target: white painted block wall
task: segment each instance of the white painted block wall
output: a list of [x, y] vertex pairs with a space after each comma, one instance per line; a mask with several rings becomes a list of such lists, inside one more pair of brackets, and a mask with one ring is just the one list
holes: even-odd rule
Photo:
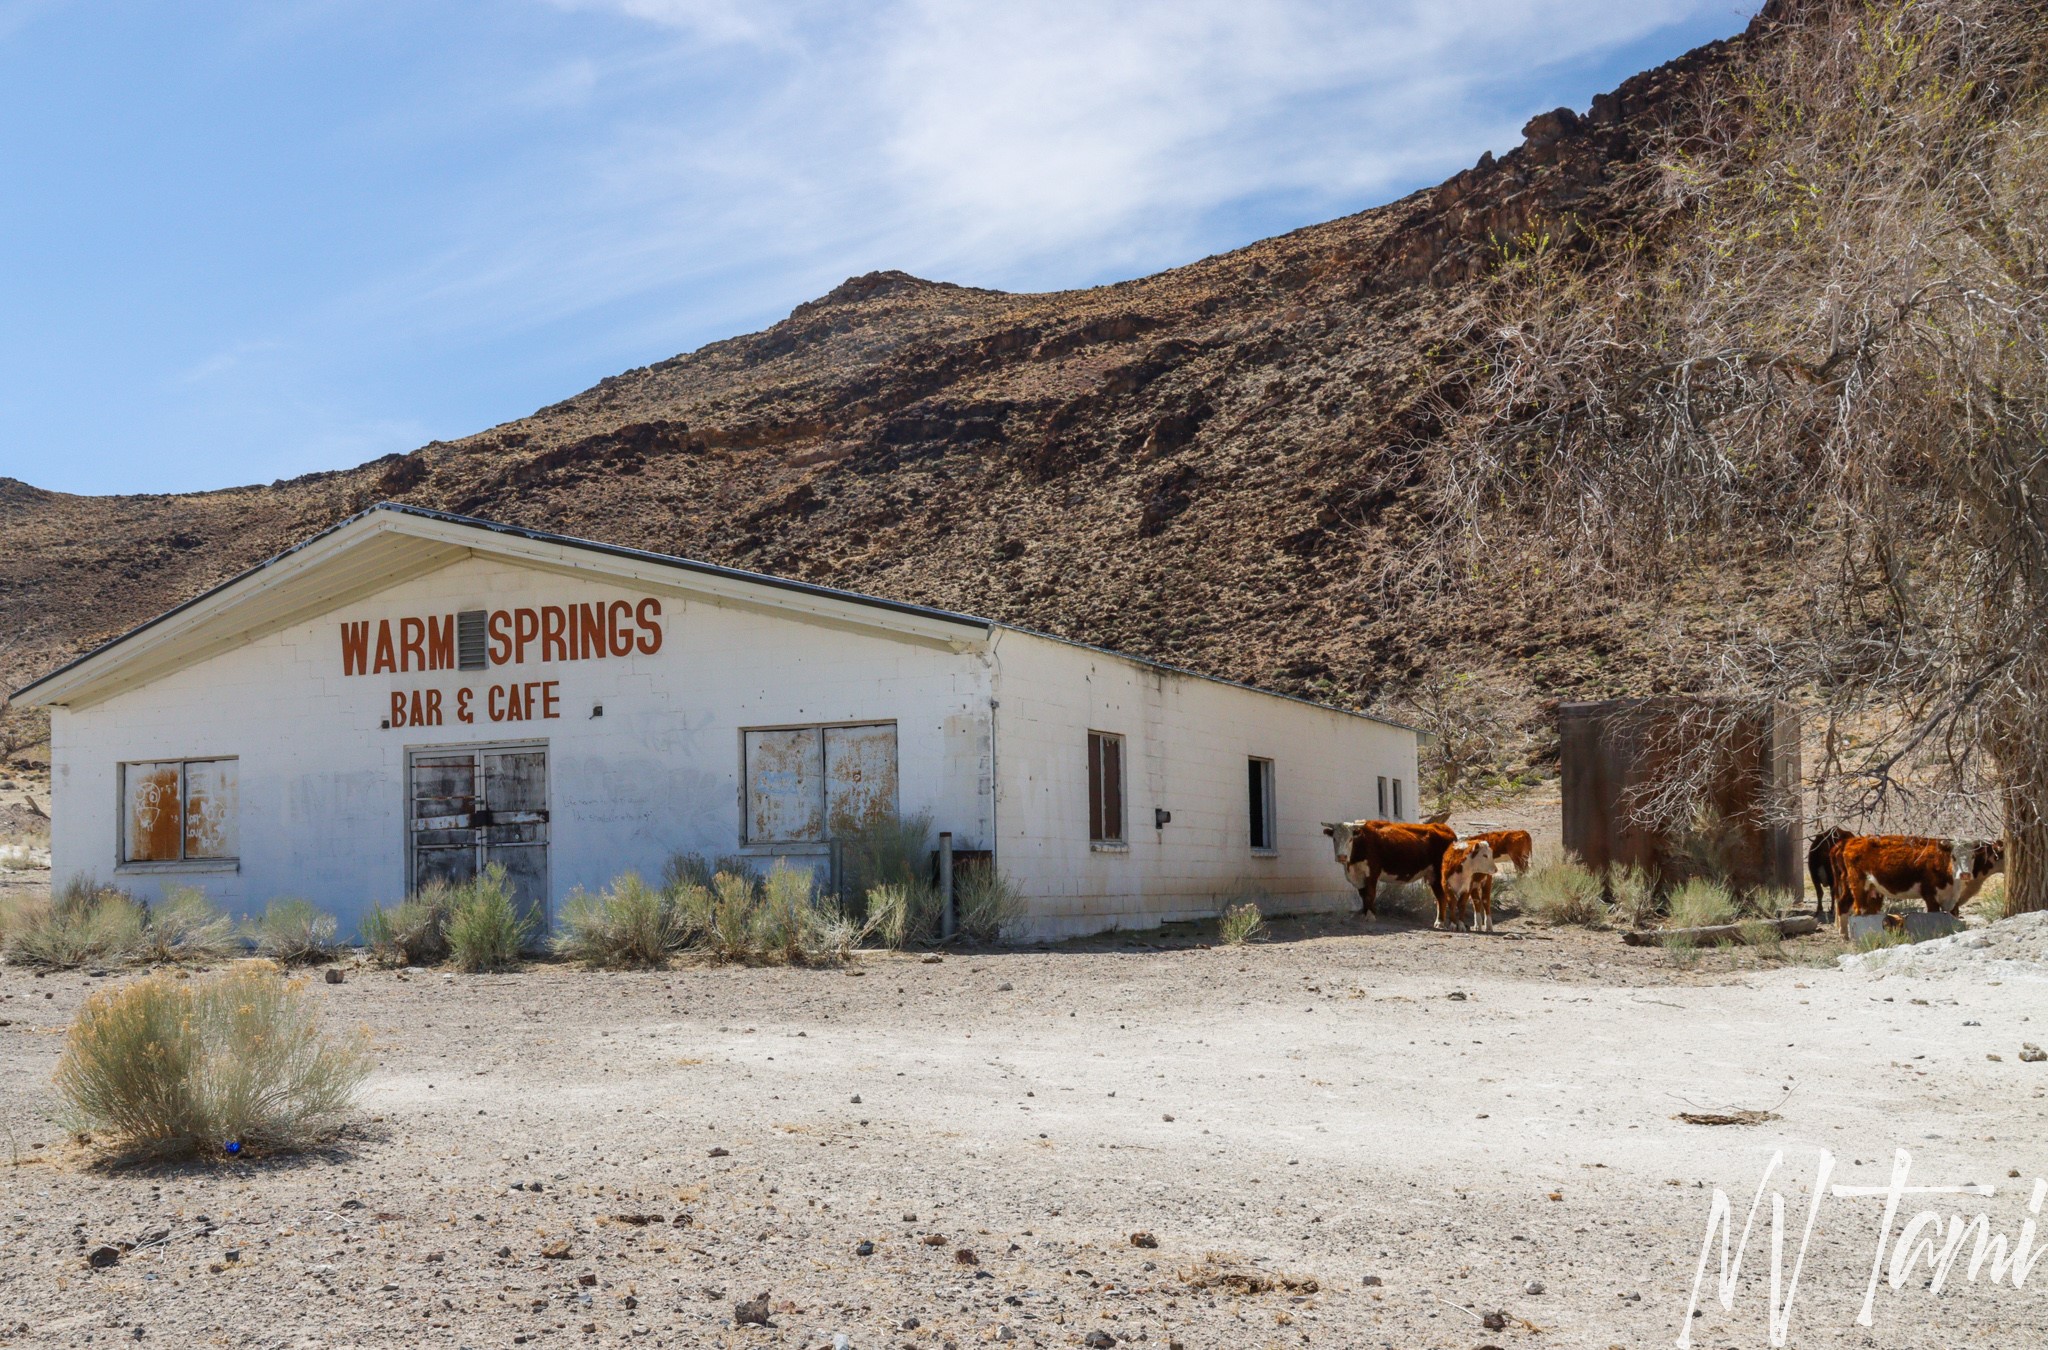
[[[196, 884], [236, 914], [258, 912], [270, 898], [300, 895], [337, 914], [352, 932], [372, 904], [400, 899], [406, 886], [405, 756], [413, 748], [540, 739], [548, 744], [553, 908], [575, 887], [600, 888], [626, 869], [654, 876], [674, 852], [740, 852], [742, 727], [892, 720], [897, 722], [901, 810], [924, 811], [963, 848], [990, 847], [1030, 900], [1029, 937], [1055, 937], [1213, 914], [1232, 899], [1259, 895], [1292, 912], [1354, 906], [1319, 822], [1374, 814], [1376, 777], [1400, 777], [1414, 801], [1415, 737], [1407, 730], [1006, 628], [966, 648], [643, 587], [632, 589], [477, 556], [80, 709], [53, 708], [55, 882], [95, 875], [153, 899], [175, 884]], [[456, 672], [343, 676], [341, 622], [614, 599], [631, 600], [661, 595], [665, 638], [658, 654]], [[121, 762], [238, 756], [240, 864], [237, 870], [139, 871], [118, 867]], [[516, 678], [560, 680], [560, 720], [381, 731], [393, 688], [477, 689]], [[1085, 740], [1090, 729], [1126, 737], [1127, 850], [1090, 847]], [[1250, 849], [1247, 758], [1275, 761], [1278, 850], [1261, 856]], [[1171, 825], [1152, 829], [1155, 806], [1172, 811]]]
[[[550, 749], [551, 887], [556, 907], [575, 885], [596, 889], [630, 868], [654, 877], [674, 851], [739, 852], [741, 727], [892, 719], [898, 723], [901, 810], [927, 810], [965, 846], [991, 835], [987, 665], [978, 653], [648, 590], [630, 590], [474, 558], [77, 711], [52, 709], [55, 882], [90, 874], [152, 899], [174, 884], [197, 884], [234, 913], [255, 912], [277, 895], [300, 895], [336, 913], [350, 932], [374, 902], [392, 903], [405, 892], [405, 762], [409, 748], [543, 739]], [[339, 624], [348, 620], [638, 597], [661, 593], [666, 636], [658, 654], [452, 672], [343, 676]], [[240, 870], [167, 873], [118, 869], [119, 763], [218, 755], [239, 756]], [[478, 689], [514, 678], [560, 680], [560, 720], [380, 731], [392, 688], [440, 687], [449, 706], [458, 685]]]
[[[1400, 778], [1414, 800], [1417, 738], [1403, 728], [1015, 630], [999, 630], [994, 641], [998, 847], [1002, 865], [1032, 898], [1036, 932], [1060, 936], [1212, 915], [1234, 899], [1265, 897], [1272, 912], [1342, 911], [1357, 905], [1320, 822], [1376, 815], [1378, 775]], [[1087, 733], [1092, 730], [1125, 736], [1126, 850], [1092, 847], [1089, 838]], [[1270, 855], [1251, 849], [1248, 762], [1253, 756], [1274, 761], [1277, 847]], [[1155, 807], [1171, 812], [1169, 825], [1153, 828]]]

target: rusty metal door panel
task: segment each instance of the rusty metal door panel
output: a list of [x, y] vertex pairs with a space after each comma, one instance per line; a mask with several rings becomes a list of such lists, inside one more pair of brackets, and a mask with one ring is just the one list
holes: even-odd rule
[[549, 922], [547, 773], [545, 748], [524, 747], [418, 752], [412, 757], [409, 789], [411, 880], [414, 891], [437, 881], [460, 884], [492, 864], [503, 866], [515, 905], [537, 921], [536, 936], [546, 931]]
[[484, 865], [503, 865], [515, 904], [521, 913], [535, 919], [537, 932], [545, 932], [549, 925], [547, 870], [548, 816], [545, 750], [523, 748], [505, 751], [488, 751], [483, 754], [485, 823], [481, 824]]
[[180, 860], [182, 839], [180, 763], [130, 763], [124, 769], [124, 862], [159, 862]]
[[237, 760], [193, 761], [185, 765], [184, 797], [184, 857], [188, 859], [232, 859], [238, 856], [237, 824], [238, 806]]
[[893, 723], [828, 727], [824, 729], [825, 813], [834, 835], [897, 814], [898, 784], [897, 726]]
[[748, 843], [817, 841], [824, 838], [823, 784], [824, 770], [823, 744], [818, 727], [777, 730], [749, 731], [744, 734], [744, 761], [747, 805], [746, 836]]

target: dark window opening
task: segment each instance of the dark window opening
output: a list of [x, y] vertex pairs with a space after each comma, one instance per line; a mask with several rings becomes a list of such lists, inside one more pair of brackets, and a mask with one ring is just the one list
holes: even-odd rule
[[1385, 776], [1379, 776], [1377, 780], [1377, 816], [1382, 819], [1390, 819], [1389, 779]]
[[1392, 786], [1392, 820], [1405, 820], [1402, 780], [1395, 778], [1391, 780]]
[[1277, 835], [1274, 807], [1274, 765], [1272, 760], [1254, 758], [1249, 760], [1248, 773], [1249, 835], [1251, 849], [1263, 851], [1277, 850]]
[[1089, 771], [1089, 818], [1091, 843], [1124, 843], [1124, 801], [1122, 756], [1123, 738], [1113, 734], [1090, 732], [1088, 736]]

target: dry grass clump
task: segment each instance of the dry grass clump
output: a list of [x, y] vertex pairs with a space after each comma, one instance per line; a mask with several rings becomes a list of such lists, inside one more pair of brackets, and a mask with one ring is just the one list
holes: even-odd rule
[[1282, 1291], [1292, 1294], [1308, 1295], [1319, 1292], [1320, 1286], [1316, 1278], [1258, 1269], [1227, 1253], [1212, 1251], [1204, 1254], [1201, 1260], [1179, 1272], [1182, 1283], [1194, 1290], [1218, 1289], [1234, 1294], [1246, 1295]]
[[445, 882], [434, 882], [391, 908], [376, 904], [362, 922], [363, 939], [373, 961], [390, 966], [421, 966], [437, 963], [448, 954], [446, 925], [456, 888]]
[[1590, 927], [1605, 926], [1609, 912], [1602, 901], [1600, 877], [1574, 859], [1556, 859], [1542, 861], [1517, 882], [1515, 889], [1518, 904], [1537, 920], [1552, 926], [1572, 925]]
[[336, 918], [301, 898], [278, 898], [268, 903], [262, 916], [248, 924], [248, 933], [261, 955], [287, 966], [316, 964], [332, 960], [338, 952]]
[[833, 821], [833, 836], [839, 845], [844, 895], [864, 896], [877, 887], [931, 884], [933, 818], [927, 813], [903, 816], [885, 812], [860, 821], [841, 819]]
[[959, 932], [972, 941], [994, 943], [1001, 941], [1006, 930], [1012, 930], [1025, 916], [1028, 908], [1023, 893], [1007, 875], [991, 865], [968, 868], [955, 874], [955, 899]]
[[1219, 943], [1226, 946], [1239, 946], [1262, 934], [1266, 928], [1259, 906], [1250, 902], [1241, 902], [1227, 908], [1218, 920]]
[[32, 898], [9, 906], [0, 935], [0, 949], [9, 961], [57, 969], [131, 960], [144, 948], [145, 911], [127, 892], [101, 885], [89, 877], [71, 879], [52, 899]]
[[924, 880], [881, 885], [866, 891], [867, 917], [877, 941], [886, 948], [897, 950], [912, 942], [934, 941], [941, 935], [943, 920], [943, 897], [937, 887]]
[[724, 874], [741, 877], [757, 885], [763, 879], [755, 860], [744, 856], [728, 855], [710, 859], [699, 852], [673, 854], [663, 866], [663, 890], [674, 892], [693, 886], [708, 892], [713, 888], [717, 875]]
[[136, 954], [141, 960], [169, 964], [189, 961], [204, 962], [219, 960], [240, 949], [230, 917], [210, 901], [201, 889], [187, 886], [174, 888], [160, 902], [150, 907]]
[[[694, 934], [692, 916], [708, 910], [709, 890], [684, 881], [659, 890], [647, 884], [638, 874], [629, 872], [614, 880], [610, 887], [594, 895], [579, 889], [571, 895], [563, 908], [561, 930], [554, 942], [555, 951], [594, 969], [659, 969], [688, 944]], [[705, 902], [688, 903], [700, 894]]]
[[758, 882], [725, 872], [714, 876], [708, 899], [708, 912], [699, 947], [714, 960], [737, 962], [786, 962], [794, 964], [836, 964], [851, 959], [856, 949], [879, 929], [883, 917], [874, 913], [864, 922], [854, 919], [829, 898], [818, 895], [811, 873], [780, 861]]
[[1657, 877], [1642, 866], [1632, 864], [1610, 870], [1607, 879], [1610, 920], [1635, 930], [1654, 928], [1660, 922], [1662, 899]]
[[522, 914], [514, 901], [504, 867], [493, 863], [477, 876], [452, 890], [444, 928], [451, 961], [459, 969], [471, 973], [505, 968], [516, 963], [537, 928], [537, 921], [531, 914]]
[[1670, 894], [1667, 926], [1680, 929], [1708, 927], [1735, 923], [1740, 916], [1740, 909], [1730, 888], [1722, 882], [1704, 877], [1695, 877], [1682, 882]]
[[300, 981], [287, 981], [268, 963], [252, 963], [188, 981], [160, 973], [91, 995], [69, 1031], [55, 1083], [84, 1126], [126, 1150], [158, 1154], [216, 1154], [230, 1141], [250, 1150], [288, 1149], [310, 1143], [334, 1128], [372, 1066], [364, 1034], [338, 1040], [322, 1034], [315, 1004]]

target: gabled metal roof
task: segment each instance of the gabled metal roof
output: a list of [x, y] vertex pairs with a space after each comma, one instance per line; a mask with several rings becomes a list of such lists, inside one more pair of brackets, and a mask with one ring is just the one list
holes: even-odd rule
[[1001, 627], [1148, 667], [1414, 731], [1402, 723], [967, 614], [688, 559], [392, 502], [382, 501], [150, 620], [20, 688], [13, 697], [30, 706], [91, 703], [287, 626], [299, 623], [474, 555], [500, 557], [552, 572], [632, 582], [834, 624], [880, 630], [919, 641], [958, 647], [985, 640]]
[[173, 670], [477, 554], [503, 558], [560, 573], [622, 580], [945, 644], [982, 641], [994, 627], [991, 620], [763, 574], [385, 501], [374, 505], [154, 618], [24, 686], [14, 697], [31, 706], [94, 701]]

